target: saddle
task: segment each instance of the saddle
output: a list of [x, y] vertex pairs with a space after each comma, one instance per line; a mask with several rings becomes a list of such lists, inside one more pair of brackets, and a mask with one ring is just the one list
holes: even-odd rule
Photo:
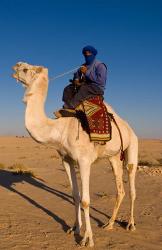
[[83, 128], [88, 134], [90, 139], [90, 141], [97, 142], [101, 144], [105, 144], [107, 141], [111, 140], [111, 115], [107, 110], [104, 103], [103, 102], [103, 98], [99, 96], [95, 96], [83, 101], [83, 102], [74, 109], [61, 109], [58, 111], [54, 112], [54, 113], [57, 118], [62, 117], [75, 117], [80, 121]]

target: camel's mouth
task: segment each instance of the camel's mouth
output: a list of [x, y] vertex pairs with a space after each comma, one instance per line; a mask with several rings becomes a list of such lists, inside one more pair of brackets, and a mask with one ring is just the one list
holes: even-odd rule
[[26, 84], [19, 76], [17, 72], [16, 72], [12, 74], [12, 77], [18, 81], [16, 82], [21, 82], [22, 84], [26, 85]]
[[16, 72], [12, 74], [12, 77], [17, 80], [18, 83], [20, 80], [17, 72]]
[[13, 73], [12, 75], [13, 79], [14, 77], [17, 81], [18, 79], [17, 73]]
[[18, 71], [16, 66], [13, 66], [12, 68], [14, 72], [12, 75], [12, 77], [16, 79], [17, 80], [19, 80], [19, 76]]

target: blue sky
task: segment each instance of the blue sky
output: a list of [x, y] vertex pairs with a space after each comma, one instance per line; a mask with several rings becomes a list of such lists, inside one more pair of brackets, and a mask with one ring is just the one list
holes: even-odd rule
[[[13, 135], [17, 134], [22, 135], [25, 133], [24, 122], [24, 111], [25, 107], [22, 101], [24, 90], [15, 80], [11, 78], [12, 71], [11, 67], [18, 61], [25, 61], [32, 64], [48, 66], [49, 72], [49, 78], [69, 70], [83, 63], [83, 58], [81, 53], [82, 47], [89, 44], [95, 46], [98, 50], [98, 59], [107, 64], [109, 70], [108, 75], [107, 87], [105, 93], [105, 99], [116, 111], [121, 116], [129, 122], [136, 132], [139, 137], [148, 138], [162, 138], [162, 36], [162, 1], [154, 0], [129, 1], [111, 0], [84, 0], [80, 1], [76, 0], [55, 0], [30, 0], [26, 1], [14, 0], [1, 0], [0, 13], [0, 113], [1, 120], [0, 125], [0, 135]], [[61, 99], [63, 89], [67, 84], [72, 75], [70, 74], [49, 84], [49, 91], [46, 106], [46, 112], [48, 116], [52, 117], [53, 110], [59, 108], [62, 104]]]

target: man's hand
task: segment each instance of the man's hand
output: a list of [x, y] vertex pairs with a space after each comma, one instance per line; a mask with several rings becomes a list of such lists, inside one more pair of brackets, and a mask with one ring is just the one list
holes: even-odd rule
[[81, 84], [79, 81], [79, 79], [76, 79], [73, 81], [75, 85], [80, 86]]
[[80, 69], [81, 73], [85, 74], [87, 71], [87, 67], [83, 65], [83, 66], [80, 67]]

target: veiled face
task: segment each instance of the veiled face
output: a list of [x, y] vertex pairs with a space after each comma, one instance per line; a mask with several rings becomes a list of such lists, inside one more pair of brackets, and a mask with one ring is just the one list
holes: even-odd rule
[[12, 76], [16, 79], [21, 82], [26, 86], [28, 86], [35, 80], [36, 80], [40, 72], [42, 71], [43, 67], [30, 65], [26, 63], [20, 62], [16, 64], [13, 68], [13, 69], [15, 72]]

